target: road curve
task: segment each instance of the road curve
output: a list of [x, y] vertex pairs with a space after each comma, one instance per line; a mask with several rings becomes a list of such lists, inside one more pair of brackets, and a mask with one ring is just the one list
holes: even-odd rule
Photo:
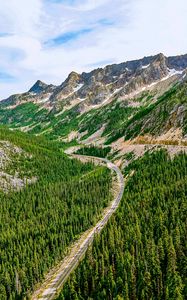
[[111, 216], [116, 210], [119, 205], [121, 199], [123, 195], [124, 189], [124, 179], [122, 174], [119, 168], [114, 164], [108, 160], [104, 158], [100, 158], [81, 155], [72, 155], [79, 159], [93, 160], [98, 163], [106, 165], [109, 169], [116, 173], [119, 190], [113, 201], [112, 201], [108, 207], [104, 212], [102, 218], [95, 226], [83, 233], [77, 242], [75, 242], [71, 248], [70, 252], [58, 266], [49, 272], [44, 283], [32, 294], [31, 300], [51, 300], [56, 298], [70, 274], [78, 265], [81, 259], [84, 257], [85, 253], [89, 246], [93, 241], [95, 235], [101, 232], [101, 231], [108, 221]]

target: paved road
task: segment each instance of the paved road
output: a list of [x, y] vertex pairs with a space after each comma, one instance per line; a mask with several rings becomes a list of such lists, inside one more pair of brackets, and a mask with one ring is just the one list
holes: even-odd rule
[[89, 246], [93, 241], [95, 235], [101, 232], [101, 231], [108, 221], [111, 216], [116, 210], [119, 205], [121, 199], [123, 195], [124, 189], [124, 179], [122, 174], [120, 170], [117, 166], [106, 159], [101, 158], [78, 155], [76, 155], [77, 158], [84, 159], [93, 159], [98, 162], [105, 165], [114, 172], [115, 172], [117, 176], [118, 188], [119, 190], [114, 199], [107, 209], [105, 211], [102, 218], [95, 226], [88, 230], [83, 234], [82, 234], [80, 238], [72, 247], [69, 254], [65, 258], [59, 265], [59, 266], [51, 271], [48, 275], [45, 282], [35, 292], [31, 298], [33, 300], [51, 300], [56, 298], [59, 292], [72, 271], [76, 268], [80, 261], [84, 256]]

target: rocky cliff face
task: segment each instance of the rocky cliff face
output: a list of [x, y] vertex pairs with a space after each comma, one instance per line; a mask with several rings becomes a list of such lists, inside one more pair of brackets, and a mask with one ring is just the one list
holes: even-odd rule
[[48, 85], [43, 82], [39, 80], [31, 87], [32, 88], [28, 91], [31, 93], [35, 94], [39, 94], [46, 90], [48, 87]]
[[187, 55], [170, 57], [166, 57], [162, 54], [157, 54], [159, 55], [146, 57], [142, 59], [131, 61], [119, 64], [110, 65], [103, 68], [99, 68], [87, 73], [79, 74], [75, 72], [71, 72], [66, 80], [59, 86], [48, 85], [38, 80], [28, 92], [20, 95], [14, 95], [2, 102], [6, 105], [15, 105], [29, 101], [42, 104], [44, 106], [49, 109], [55, 108], [57, 111], [65, 107], [72, 106], [74, 103], [79, 105], [79, 110], [84, 111], [89, 109], [109, 102], [115, 98], [123, 99], [142, 92], [160, 81], [163, 81], [171, 77], [178, 79], [184, 77], [184, 71], [187, 67]]

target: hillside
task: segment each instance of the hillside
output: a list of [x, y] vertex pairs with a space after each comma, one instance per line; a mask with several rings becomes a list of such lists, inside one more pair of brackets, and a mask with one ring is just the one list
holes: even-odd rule
[[111, 178], [110, 171], [103, 167], [95, 166], [90, 163], [83, 164], [77, 160], [69, 158], [61, 152], [61, 146], [57, 143], [46, 141], [45, 139], [6, 129], [2, 127], [0, 130], [0, 144], [3, 145], [1, 152], [2, 163], [6, 158], [6, 170], [7, 174], [19, 174], [20, 178], [36, 178], [30, 182], [26, 181], [19, 190], [15, 189], [9, 181], [9, 189], [5, 191], [0, 185], [0, 218], [1, 222], [0, 241], [0, 297], [2, 300], [7, 299], [23, 299], [28, 298], [36, 283], [40, 282], [49, 270], [52, 267], [62, 259], [67, 252], [68, 247], [78, 238], [80, 234], [97, 222], [111, 198], [110, 192], [111, 186]]
[[6, 140], [0, 140], [0, 155], [1, 159], [0, 164], [0, 189], [6, 193], [12, 190], [18, 190], [29, 184], [33, 183], [37, 181], [37, 177], [34, 171], [30, 167], [33, 163], [33, 159], [32, 155], [28, 153], [21, 148], [14, 145]]

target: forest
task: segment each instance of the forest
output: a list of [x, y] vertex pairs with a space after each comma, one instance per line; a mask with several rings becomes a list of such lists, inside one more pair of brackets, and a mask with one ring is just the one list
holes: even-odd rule
[[103, 147], [89, 146], [85, 146], [77, 150], [76, 154], [86, 155], [90, 156], [101, 157], [105, 158], [110, 151], [111, 149], [111, 147], [107, 146], [109, 147]]
[[120, 207], [99, 236], [96, 237], [93, 246], [87, 251], [86, 256], [77, 269], [68, 280], [59, 296], [58, 300], [84, 300], [88, 299], [109, 300], [134, 300], [138, 299], [143, 300], [187, 300], [187, 228], [186, 224], [187, 208], [187, 155], [182, 153], [171, 159], [165, 150], [160, 150], [152, 153], [146, 153], [144, 157], [133, 162], [125, 169], [125, 174], [134, 171], [133, 176], [129, 178]]
[[65, 255], [67, 251], [67, 247], [84, 231], [97, 222], [103, 210], [111, 199], [111, 180], [110, 171], [104, 167], [95, 167], [92, 163], [83, 164], [77, 160], [69, 158], [63, 154], [59, 143], [47, 141], [43, 138], [37, 137], [19, 132], [9, 130], [1, 126], [0, 131], [0, 141], [6, 140], [19, 147], [31, 155], [29, 156], [22, 156], [19, 161], [14, 159], [8, 168], [13, 172], [21, 170], [24, 174], [28, 173], [37, 177], [37, 181], [18, 191], [11, 190], [7, 193], [0, 192], [0, 300], [28, 299], [37, 282], [41, 282], [45, 275], [54, 264], [60, 261]]

